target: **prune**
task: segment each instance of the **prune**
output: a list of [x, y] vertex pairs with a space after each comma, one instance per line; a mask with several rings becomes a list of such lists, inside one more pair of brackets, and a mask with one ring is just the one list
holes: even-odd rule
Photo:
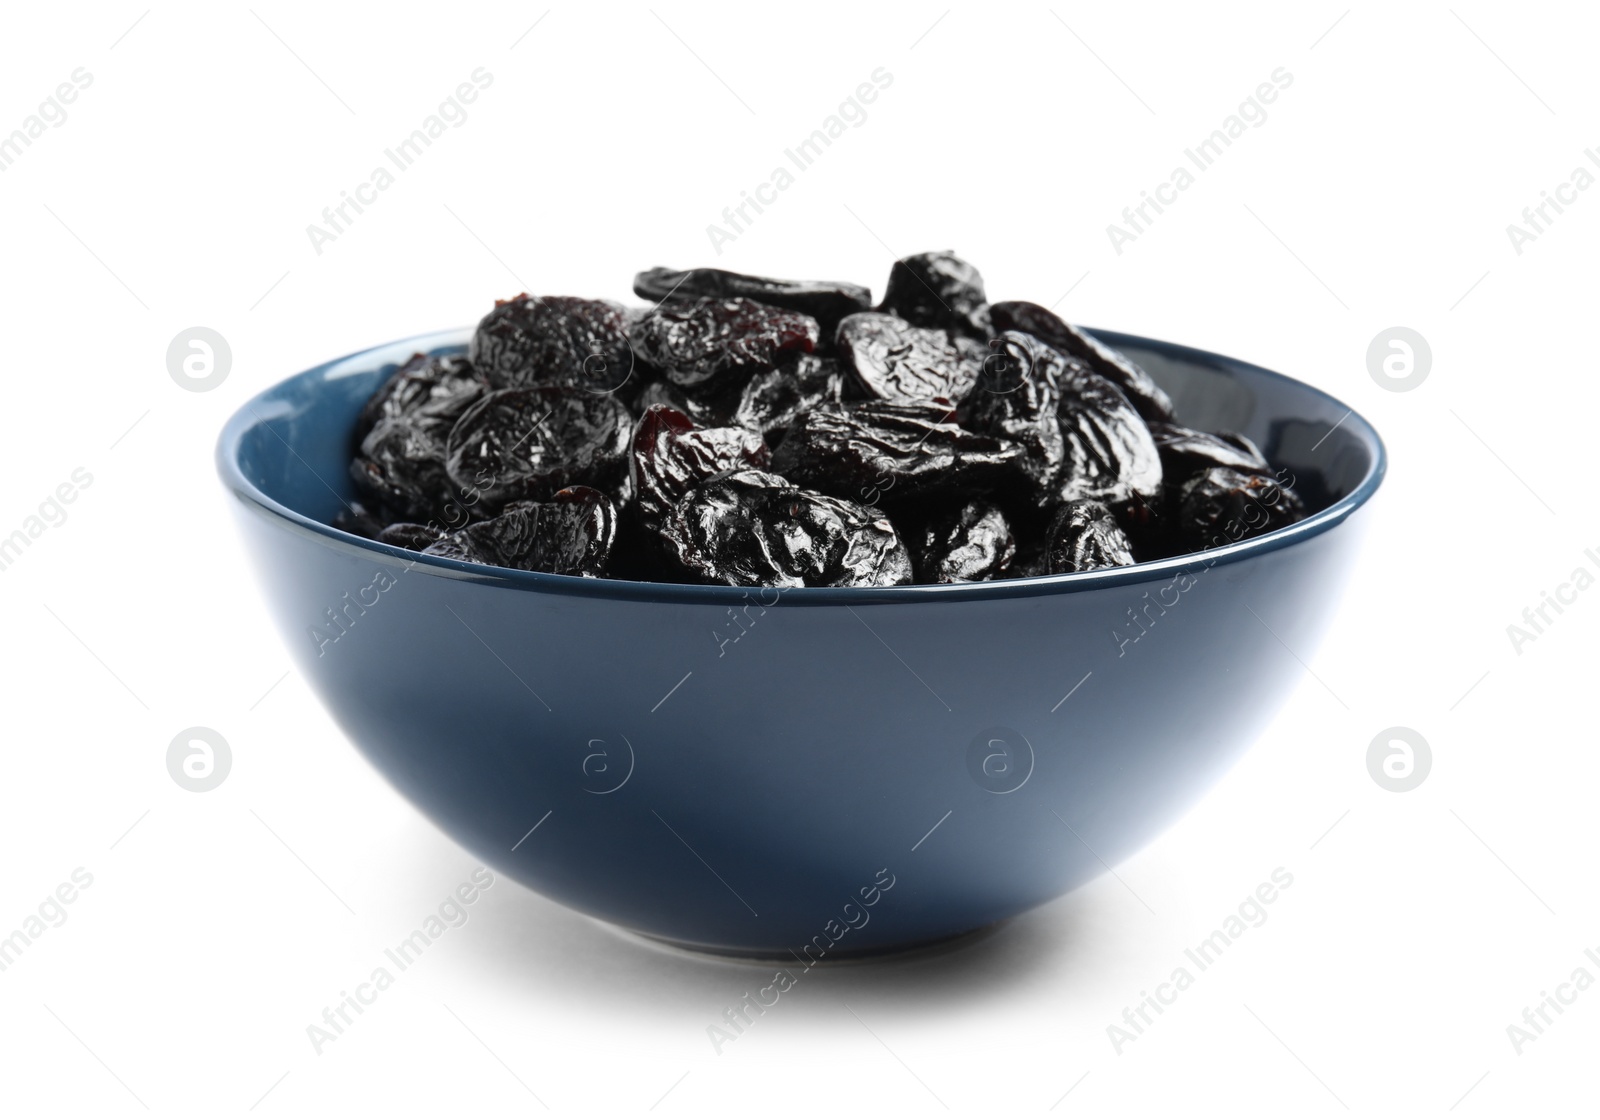
[[761, 303], [802, 313], [816, 320], [824, 338], [830, 338], [839, 319], [854, 312], [866, 310], [871, 304], [870, 290], [862, 286], [844, 282], [776, 280], [712, 268], [699, 268], [681, 271], [658, 267], [636, 274], [633, 283], [634, 293], [642, 298], [658, 301], [712, 297], [721, 298], [740, 297]]
[[1135, 560], [1129, 541], [1110, 511], [1097, 501], [1070, 501], [1059, 508], [1049, 530], [1044, 563], [1050, 574], [1085, 571], [1132, 564]]
[[1024, 452], [1017, 444], [967, 431], [955, 423], [955, 407], [932, 402], [906, 403], [866, 401], [820, 406], [800, 416], [774, 455], [773, 470], [800, 484], [867, 504], [902, 503], [940, 493], [967, 493], [992, 489], [1015, 478]]
[[613, 302], [560, 296], [538, 297], [524, 294], [499, 302], [479, 323], [469, 346], [469, 358], [493, 389], [522, 388], [543, 385], [569, 386], [598, 394], [614, 393], [630, 380], [634, 362], [626, 331], [624, 307]]
[[1170, 421], [1173, 416], [1173, 407], [1169, 397], [1142, 368], [1119, 352], [1105, 345], [1091, 335], [1066, 322], [1047, 309], [1026, 301], [1006, 301], [991, 305], [990, 310], [995, 331], [1022, 331], [1071, 357], [1079, 359], [1122, 391], [1144, 419], [1154, 421]]
[[912, 582], [911, 561], [892, 523], [875, 509], [799, 488], [773, 473], [743, 469], [718, 475], [693, 488], [677, 503], [663, 525], [662, 534], [674, 559], [684, 570], [701, 580], [738, 586], [887, 586]]
[[684, 301], [674, 299], [649, 310], [630, 323], [629, 335], [636, 353], [680, 387], [691, 389], [727, 383], [740, 384], [755, 372], [772, 368], [790, 351], [814, 351], [820, 336], [817, 321], [810, 316], [741, 298], [701, 298]]
[[1061, 373], [1067, 359], [1031, 336], [1009, 331], [993, 341], [980, 378], [958, 408], [959, 422], [970, 430], [1011, 440], [1025, 450], [1020, 468], [1027, 481], [1030, 500], [1040, 505], [1054, 501], [1066, 459], [1066, 445], [1058, 415]]
[[1192, 476], [1176, 495], [1177, 529], [1191, 549], [1198, 550], [1219, 546], [1281, 528], [1303, 519], [1306, 513], [1303, 501], [1293, 490], [1268, 474], [1241, 471], [1226, 467], [1214, 467]]
[[1016, 544], [1004, 513], [990, 501], [976, 500], [958, 508], [941, 510], [925, 521], [906, 537], [912, 553], [914, 571], [919, 583], [951, 583], [994, 579], [1006, 572], [1016, 554]]
[[1160, 455], [1166, 480], [1170, 484], [1183, 481], [1195, 473], [1217, 466], [1227, 467], [1241, 471], [1268, 474], [1272, 471], [1268, 462], [1255, 445], [1244, 436], [1233, 433], [1207, 433], [1172, 423], [1152, 422], [1147, 425]]
[[655, 405], [665, 405], [685, 414], [697, 425], [707, 427], [720, 427], [729, 425], [738, 398], [726, 392], [709, 395], [696, 394], [692, 396], [669, 381], [650, 381], [642, 390], [635, 404], [640, 415]]
[[358, 456], [351, 463], [351, 476], [363, 494], [391, 519], [425, 521], [437, 518], [451, 501], [454, 489], [445, 464], [447, 426], [442, 433], [436, 423], [401, 417], [382, 421], [363, 438]]
[[617, 512], [611, 500], [600, 491], [584, 486], [575, 486], [558, 491], [548, 502], [523, 501], [510, 504], [500, 515], [449, 534], [421, 549], [425, 554], [495, 566], [594, 578], [604, 574], [617, 529]]
[[377, 534], [376, 538], [379, 542], [417, 551], [421, 551], [446, 536], [448, 532], [434, 524], [427, 525], [408, 522], [398, 522], [389, 525]]
[[487, 383], [465, 356], [432, 357], [417, 353], [388, 378], [364, 405], [358, 420], [356, 436], [358, 442], [382, 421], [403, 418], [438, 421], [446, 434], [456, 418], [487, 391]]
[[659, 404], [648, 409], [638, 423], [632, 441], [630, 473], [637, 502], [646, 527], [654, 528], [689, 489], [715, 474], [741, 468], [765, 469], [772, 457], [760, 434], [741, 427], [697, 428], [686, 414]]
[[844, 375], [838, 363], [831, 358], [802, 354], [768, 372], [758, 373], [747, 382], [729, 422], [760, 432], [770, 445], [779, 442], [797, 417], [804, 412], [820, 405], [841, 402], [844, 391]]
[[1143, 526], [1155, 518], [1162, 488], [1161, 460], [1150, 433], [1126, 397], [1112, 383], [1071, 358], [1062, 368], [1058, 412], [1067, 455], [1057, 496], [1063, 501], [1096, 500], [1110, 507], [1126, 526]]
[[980, 340], [986, 340], [991, 334], [991, 320], [982, 277], [976, 268], [950, 252], [928, 252], [902, 258], [893, 264], [879, 310], [894, 315], [916, 326], [956, 332]]
[[621, 483], [626, 476], [627, 453], [632, 424], [628, 410], [613, 397], [594, 395], [575, 388], [544, 386], [492, 391], [464, 414], [450, 432], [446, 461], [450, 478], [468, 494], [481, 497], [493, 506], [520, 499], [542, 499], [567, 486], [582, 484], [606, 489]]
[[845, 317], [839, 324], [836, 339], [842, 361], [869, 398], [900, 402], [919, 402], [940, 398], [954, 403], [967, 395], [981, 372], [984, 351], [981, 346], [954, 343], [942, 330], [917, 327], [895, 316], [871, 311]]

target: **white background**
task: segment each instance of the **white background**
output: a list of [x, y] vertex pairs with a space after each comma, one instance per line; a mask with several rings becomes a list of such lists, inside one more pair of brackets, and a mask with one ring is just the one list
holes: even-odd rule
[[[0, 133], [18, 126], [78, 66], [93, 83], [0, 177], [0, 291], [9, 348], [0, 423], [0, 536], [17, 528], [79, 466], [94, 482], [0, 579], [7, 757], [0, 803], [0, 933], [16, 927], [79, 866], [94, 882], [0, 977], [0, 1111], [10, 1115], [368, 1115], [590, 1113], [1164, 1115], [1206, 1106], [1235, 1115], [1501, 1115], [1593, 1106], [1600, 991], [1588, 990], [1518, 1056], [1505, 1030], [1600, 947], [1592, 690], [1600, 590], [1590, 590], [1518, 653], [1505, 630], [1600, 548], [1593, 496], [1595, 251], [1600, 190], [1587, 191], [1518, 255], [1505, 230], [1600, 145], [1592, 78], [1596, 28], [1579, 6], [1110, 5], [696, 6], [298, 4], [9, 5], [0, 32]], [[639, 946], [504, 880], [319, 1057], [305, 1031], [471, 872], [475, 862], [400, 801], [342, 738], [295, 672], [261, 604], [210, 462], [218, 427], [250, 394], [324, 359], [415, 332], [473, 322], [495, 297], [522, 291], [624, 297], [637, 268], [702, 265], [881, 284], [894, 255], [949, 246], [980, 266], [992, 297], [1056, 302], [1069, 318], [1229, 353], [1307, 379], [1367, 415], [1388, 441], [1392, 468], [1335, 627], [1292, 695], [1239, 695], [1282, 714], [1230, 777], [1181, 823], [1106, 877], [963, 950], [932, 959], [814, 972], [719, 1056], [704, 1029], [767, 972]], [[305, 230], [479, 66], [494, 77], [471, 111], [320, 255]], [[854, 127], [719, 256], [705, 230], [880, 66], [894, 81]], [[1116, 1053], [1106, 1031], [1279, 866], [1294, 886], [1136, 1042]], [[1279, 66], [1294, 83], [1198, 182], [1119, 255], [1105, 232]], [[167, 776], [168, 741], [201, 724], [232, 745], [233, 771], [212, 793], [189, 793]], [[168, 342], [195, 324], [221, 331], [234, 353], [225, 383], [195, 395], [167, 375]], [[1426, 383], [1395, 394], [1368, 375], [1368, 342], [1397, 323], [1423, 332], [1434, 356]], [[1412, 793], [1386, 792], [1367, 773], [1368, 742], [1400, 724], [1432, 745], [1432, 772]]]

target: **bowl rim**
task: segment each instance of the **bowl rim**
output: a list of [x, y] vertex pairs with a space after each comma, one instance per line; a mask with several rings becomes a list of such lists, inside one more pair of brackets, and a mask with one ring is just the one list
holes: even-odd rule
[[216, 469], [225, 487], [247, 508], [284, 528], [351, 555], [375, 555], [440, 577], [486, 585], [600, 599], [729, 605], [746, 602], [752, 592], [775, 594], [774, 602], [844, 605], [1012, 599], [1145, 583], [1256, 557], [1309, 540], [1339, 525], [1373, 496], [1387, 473], [1387, 453], [1382, 439], [1366, 419], [1339, 399], [1302, 381], [1235, 358], [1171, 342], [1095, 328], [1082, 328], [1112, 346], [1133, 345], [1197, 364], [1244, 369], [1319, 396], [1346, 413], [1333, 427], [1345, 427], [1368, 447], [1371, 459], [1367, 472], [1348, 494], [1299, 522], [1268, 533], [1199, 552], [1109, 569], [968, 583], [882, 587], [823, 587], [777, 588], [672, 583], [572, 576], [495, 567], [427, 555], [352, 534], [302, 515], [265, 494], [242, 472], [237, 459], [246, 432], [271, 420], [262, 413], [274, 400], [317, 381], [366, 371], [349, 367], [379, 352], [411, 347], [424, 353], [465, 344], [472, 326], [428, 332], [364, 348], [293, 375], [259, 392], [234, 411], [221, 430], [215, 448]]

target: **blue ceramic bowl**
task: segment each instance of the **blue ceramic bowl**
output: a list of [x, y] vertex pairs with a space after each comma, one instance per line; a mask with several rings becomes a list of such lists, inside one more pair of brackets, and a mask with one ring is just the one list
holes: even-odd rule
[[273, 612], [296, 663], [353, 743], [411, 802], [488, 866], [595, 918], [681, 945], [739, 955], [809, 960], [902, 949], [968, 932], [1038, 906], [1097, 876], [1170, 825], [1259, 733], [1294, 684], [1329, 617], [1357, 543], [1358, 512], [1384, 476], [1384, 448], [1369, 423], [1323, 392], [1253, 365], [1166, 343], [1104, 332], [1170, 392], [1183, 423], [1252, 437], [1321, 511], [1286, 529], [1196, 555], [1106, 571], [964, 585], [774, 591], [601, 580], [496, 569], [418, 555], [329, 527], [352, 488], [347, 472], [351, 430], [363, 400], [412, 352], [460, 353], [471, 332], [459, 329], [384, 345], [304, 372], [251, 399], [223, 429], [216, 458]]

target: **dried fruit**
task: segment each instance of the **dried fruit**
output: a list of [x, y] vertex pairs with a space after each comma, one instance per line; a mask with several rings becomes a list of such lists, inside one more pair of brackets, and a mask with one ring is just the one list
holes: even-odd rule
[[760, 432], [770, 445], [778, 443], [799, 415], [821, 405], [841, 402], [844, 392], [844, 375], [837, 361], [831, 358], [802, 354], [768, 372], [756, 374], [745, 386], [729, 422]]
[[1019, 467], [1028, 484], [1028, 501], [1041, 506], [1055, 501], [1066, 459], [1066, 444], [1058, 417], [1061, 377], [1067, 359], [1027, 334], [1008, 332], [993, 340], [980, 377], [957, 411], [961, 424], [971, 430], [1012, 441], [1024, 451]]
[[1218, 465], [1241, 471], [1270, 474], [1271, 468], [1259, 449], [1246, 437], [1233, 433], [1207, 433], [1172, 423], [1152, 422], [1147, 425], [1158, 450], [1162, 462], [1164, 475], [1169, 485], [1187, 480], [1193, 474]]
[[1169, 397], [1142, 368], [1119, 352], [1105, 345], [1091, 335], [1066, 322], [1047, 309], [1027, 301], [1006, 301], [991, 305], [990, 310], [995, 331], [1022, 331], [1069, 356], [1084, 362], [1095, 372], [1111, 381], [1129, 400], [1145, 420], [1166, 421], [1173, 418], [1173, 407]]
[[435, 524], [427, 525], [409, 522], [396, 522], [385, 527], [375, 537], [379, 542], [420, 552], [447, 535], [446, 531]]
[[892, 523], [875, 509], [799, 488], [773, 473], [745, 469], [718, 475], [691, 489], [675, 506], [663, 525], [663, 536], [675, 561], [698, 580], [742, 586], [795, 587], [808, 586], [887, 586], [912, 582], [910, 559]]
[[1065, 445], [1065, 462], [1057, 495], [1061, 501], [1094, 500], [1109, 506], [1125, 526], [1143, 526], [1155, 518], [1162, 488], [1161, 460], [1151, 435], [1129, 401], [1113, 384], [1071, 359], [1061, 369], [1061, 394], [1057, 410]]
[[404, 418], [439, 422], [447, 435], [449, 426], [473, 403], [487, 391], [488, 385], [465, 356], [432, 357], [417, 353], [395, 371], [366, 402], [359, 417], [356, 434], [358, 442], [382, 421]]
[[879, 310], [896, 316], [915, 326], [955, 332], [985, 341], [991, 334], [990, 314], [982, 278], [977, 269], [950, 252], [928, 252], [902, 258], [893, 265]]
[[971, 493], [999, 487], [1016, 477], [1023, 450], [1017, 444], [964, 430], [955, 421], [956, 408], [935, 403], [903, 403], [863, 401], [817, 407], [800, 416], [774, 455], [773, 470], [800, 484], [867, 504], [899, 504], [937, 494]]
[[1305, 504], [1293, 490], [1270, 475], [1236, 470], [1228, 467], [1214, 467], [1192, 476], [1177, 494], [1177, 529], [1191, 549], [1196, 550], [1220, 546], [1290, 525], [1305, 517]]
[[575, 483], [609, 489], [621, 483], [626, 475], [626, 456], [633, 422], [626, 408], [613, 397], [592, 395], [576, 388], [546, 386], [493, 391], [466, 412], [450, 432], [446, 460], [449, 476], [468, 496], [480, 497], [492, 506], [523, 499], [543, 499]]
[[630, 338], [638, 355], [679, 386], [690, 389], [732, 382], [739, 384], [758, 371], [769, 370], [791, 351], [812, 352], [819, 339], [819, 324], [810, 316], [741, 298], [701, 298], [685, 301], [671, 300], [648, 311], [630, 323]]
[[742, 427], [698, 428], [684, 413], [659, 404], [648, 409], [638, 423], [633, 439], [629, 465], [634, 491], [645, 526], [653, 529], [691, 487], [723, 471], [746, 468], [761, 469], [770, 465], [771, 454], [759, 434]]
[[548, 502], [513, 502], [501, 515], [446, 535], [422, 549], [425, 554], [495, 566], [595, 578], [604, 574], [617, 527], [617, 511], [607, 495], [582, 485], [560, 490]]
[[471, 362], [495, 390], [550, 385], [573, 387], [601, 395], [613, 393], [628, 383], [633, 373], [633, 355], [628, 343], [623, 306], [607, 301], [558, 296], [535, 297], [525, 293], [500, 302], [480, 322], [468, 348]]
[[1015, 541], [1006, 517], [997, 505], [984, 500], [974, 500], [961, 507], [942, 509], [923, 522], [907, 539], [913, 555], [913, 568], [919, 583], [949, 583], [995, 579], [1004, 574], [1016, 555]]
[[871, 301], [870, 291], [863, 286], [841, 282], [776, 280], [712, 268], [701, 268], [679, 271], [659, 267], [635, 274], [633, 292], [642, 298], [654, 300], [739, 297], [801, 313], [817, 320], [824, 338], [831, 338], [834, 327], [842, 317], [869, 308]]
[[1065, 503], [1058, 511], [1049, 529], [1044, 565], [1050, 574], [1085, 571], [1133, 564], [1135, 559], [1128, 539], [1109, 510], [1098, 502], [1081, 500]]
[[970, 341], [954, 342], [941, 330], [917, 327], [895, 316], [871, 311], [850, 316], [840, 321], [836, 340], [841, 359], [867, 397], [910, 404], [938, 398], [954, 403], [965, 397], [979, 377], [986, 350]]

